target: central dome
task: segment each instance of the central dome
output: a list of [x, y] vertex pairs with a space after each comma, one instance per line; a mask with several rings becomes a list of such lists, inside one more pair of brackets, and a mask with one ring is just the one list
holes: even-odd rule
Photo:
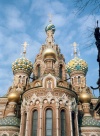
[[56, 52], [53, 48], [49, 47], [50, 48], [46, 48], [43, 52], [43, 58], [45, 59], [49, 58], [56, 59]]

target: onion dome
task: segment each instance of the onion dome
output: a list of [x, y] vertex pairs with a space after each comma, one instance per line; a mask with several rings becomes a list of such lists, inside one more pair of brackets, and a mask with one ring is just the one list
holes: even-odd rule
[[55, 50], [53, 48], [50, 47], [46, 48], [43, 52], [43, 58], [45, 59], [49, 59], [47, 58], [52, 59], [56, 59], [56, 55], [57, 55]]
[[51, 24], [47, 25], [45, 29], [46, 33], [48, 32], [46, 31], [52, 30], [52, 31], [54, 35], [55, 30], [56, 30], [54, 25], [50, 23]]
[[18, 102], [20, 99], [20, 93], [16, 91], [14, 91], [8, 94], [8, 101], [11, 102]]
[[91, 99], [91, 94], [87, 93], [85, 89], [79, 94], [79, 101], [82, 103], [90, 103]]
[[78, 54], [77, 45], [74, 41], [73, 45], [74, 49], [73, 47], [73, 52], [74, 58], [68, 62], [67, 66], [66, 67], [67, 72], [69, 75], [74, 72], [77, 71], [81, 71], [85, 76], [88, 70], [88, 66], [86, 62], [78, 57]]
[[75, 57], [75, 58], [69, 61], [66, 67], [67, 73], [70, 75], [72, 72], [77, 71], [82, 71], [86, 76], [87, 70], [88, 72], [88, 67], [87, 63], [83, 60], [77, 57]]
[[12, 69], [14, 74], [21, 72], [25, 73], [29, 75], [31, 74], [33, 67], [32, 63], [30, 63], [32, 62], [27, 59], [23, 57], [24, 58], [20, 58], [15, 61], [12, 65]]
[[99, 127], [100, 129], [100, 121], [99, 121], [95, 119], [91, 116], [83, 116], [82, 120], [81, 118], [79, 122], [80, 127]]
[[0, 121], [0, 126], [7, 126], [5, 127], [10, 126], [20, 127], [20, 119], [14, 116], [8, 116], [4, 118], [1, 118]]
[[14, 74], [21, 72], [24, 73], [28, 74], [30, 77], [31, 71], [32, 73], [33, 66], [31, 62], [30, 60], [29, 62], [29, 60], [25, 58], [26, 52], [26, 48], [28, 44], [25, 42], [24, 41], [23, 48], [23, 57], [21, 58], [19, 58], [16, 60], [15, 61], [12, 65], [12, 69]]

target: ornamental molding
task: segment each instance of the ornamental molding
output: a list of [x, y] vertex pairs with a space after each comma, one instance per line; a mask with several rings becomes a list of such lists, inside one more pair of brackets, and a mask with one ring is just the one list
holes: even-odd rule
[[24, 109], [26, 107], [27, 108], [34, 104], [37, 104], [50, 103], [48, 104], [52, 103], [56, 103], [63, 104], [67, 106], [70, 105], [72, 108], [72, 110], [75, 110], [76, 106], [76, 102], [75, 98], [72, 98], [67, 95], [64, 93], [63, 92], [62, 96], [55, 96], [50, 92], [49, 91], [46, 95], [42, 96], [36, 96], [38, 95], [34, 93], [30, 98], [31, 99], [27, 99], [27, 101], [24, 97], [22, 104], [22, 109]]

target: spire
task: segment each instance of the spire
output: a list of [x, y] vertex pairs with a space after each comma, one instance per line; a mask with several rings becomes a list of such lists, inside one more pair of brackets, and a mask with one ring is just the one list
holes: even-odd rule
[[79, 52], [77, 47], [78, 45], [75, 41], [73, 44], [73, 53], [74, 57], [75, 57], [79, 56]]
[[29, 44], [26, 43], [28, 42], [23, 42], [25, 43], [21, 45], [23, 45], [23, 57], [27, 56], [26, 55], [26, 48]]

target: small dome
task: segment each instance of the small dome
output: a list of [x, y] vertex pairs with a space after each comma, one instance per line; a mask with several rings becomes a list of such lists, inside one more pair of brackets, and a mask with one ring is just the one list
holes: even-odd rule
[[20, 99], [20, 93], [16, 91], [14, 91], [8, 94], [8, 101], [11, 102], [18, 102]]
[[0, 126], [7, 126], [5, 127], [10, 126], [20, 127], [20, 119], [16, 117], [8, 116], [10, 117], [1, 118], [0, 121]]
[[79, 122], [80, 127], [99, 127], [100, 129], [100, 121], [99, 121], [95, 119], [91, 116], [83, 116], [83, 117]]
[[82, 103], [90, 103], [91, 99], [91, 95], [84, 90], [80, 93], [79, 97], [79, 101]]
[[12, 69], [14, 74], [20, 72], [27, 73], [29, 76], [31, 74], [33, 67], [32, 63], [30, 63], [32, 62], [25, 58], [20, 58], [16, 60], [12, 65]]
[[44, 59], [49, 58], [56, 59], [56, 51], [52, 48], [48, 47], [50, 48], [46, 48], [43, 52], [43, 57]]
[[86, 76], [87, 70], [88, 72], [88, 67], [87, 63], [83, 60], [77, 57], [75, 57], [75, 58], [69, 61], [66, 67], [67, 73], [70, 75], [72, 72], [77, 71], [82, 71]]
[[48, 24], [50, 25], [47, 25], [45, 29], [46, 33], [47, 33], [48, 30], [52, 30], [54, 35], [55, 30], [55, 26], [52, 24]]

